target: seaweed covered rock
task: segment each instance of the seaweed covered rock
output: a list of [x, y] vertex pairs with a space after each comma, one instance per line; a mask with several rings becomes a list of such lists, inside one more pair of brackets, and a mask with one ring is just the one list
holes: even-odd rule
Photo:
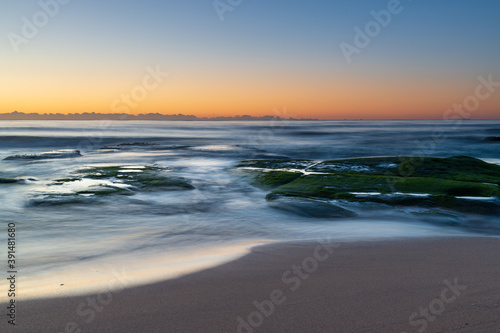
[[382, 203], [397, 206], [413, 206], [438, 207], [469, 212], [494, 214], [500, 212], [500, 166], [467, 156], [456, 156], [447, 158], [421, 157], [391, 157], [344, 159], [319, 162], [304, 160], [293, 160], [283, 161], [255, 160], [241, 161], [238, 168], [254, 174], [253, 182], [257, 187], [272, 189], [271, 194], [267, 196], [268, 201], [280, 197], [319, 198], [334, 200], [342, 199], [350, 201]]
[[[194, 189], [194, 187], [182, 178], [166, 175], [162, 167], [155, 166], [104, 166], [100, 167], [92, 167], [81, 169], [78, 171], [73, 179], [95, 179], [93, 180], [105, 179], [112, 180], [116, 183], [123, 183], [132, 186], [134, 189], [143, 191], [166, 190], [185, 190]], [[67, 181], [67, 179], [62, 181]]]
[[250, 172], [248, 175], [250, 179], [251, 184], [262, 189], [273, 189], [279, 186], [289, 183], [303, 175], [299, 172], [281, 171], [269, 171], [267, 172]]
[[71, 203], [85, 203], [94, 201], [99, 198], [107, 197], [117, 195], [133, 195], [137, 192], [190, 190], [195, 188], [184, 179], [168, 175], [166, 171], [162, 168], [157, 166], [132, 166], [114, 165], [112, 166], [97, 166], [82, 168], [67, 178], [57, 179], [51, 182], [47, 187], [45, 191], [41, 191], [34, 193], [30, 200], [30, 205], [51, 205]]

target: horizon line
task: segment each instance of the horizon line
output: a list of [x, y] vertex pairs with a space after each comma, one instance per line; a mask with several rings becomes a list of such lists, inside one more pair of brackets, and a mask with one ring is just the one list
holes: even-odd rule
[[[101, 120], [134, 121], [132, 120], [159, 121], [194, 121], [199, 120], [203, 121], [212, 120], [234, 120], [238, 121], [267, 120], [273, 120], [280, 119], [294, 121], [418, 121], [434, 120], [437, 121], [454, 121], [461, 120], [465, 121], [482, 120], [500, 120], [500, 117], [496, 118], [459, 118], [459, 117], [447, 119], [439, 118], [346, 118], [307, 118], [281, 117], [277, 115], [254, 116], [246, 114], [241, 115], [227, 116], [202, 117], [194, 115], [186, 115], [181, 113], [177, 114], [167, 114], [155, 112], [134, 114], [124, 113], [105, 113], [93, 112], [71, 113], [36, 113], [38, 112], [26, 113], [17, 111], [0, 113], [0, 120], [39, 120], [43, 121], [54, 120], [69, 120], [78, 121]], [[71, 118], [69, 119], [53, 119], [50, 117], [63, 118]], [[154, 119], [154, 117], [164, 118], [166, 119]], [[114, 118], [116, 119], [105, 119], [106, 117]], [[79, 117], [75, 119], [70, 119], [73, 117]], [[43, 117], [36, 119], [33, 117]]]

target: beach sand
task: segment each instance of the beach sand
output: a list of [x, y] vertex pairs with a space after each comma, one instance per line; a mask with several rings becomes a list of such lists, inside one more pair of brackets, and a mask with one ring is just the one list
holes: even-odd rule
[[[326, 244], [314, 243], [274, 244], [255, 248], [250, 254], [230, 263], [172, 280], [98, 295], [27, 301], [19, 300], [16, 304], [16, 328], [7, 325], [6, 315], [2, 315], [1, 332], [269, 332], [500, 332], [500, 240], [493, 238], [447, 238]], [[22, 280], [18, 286], [22, 292]]]

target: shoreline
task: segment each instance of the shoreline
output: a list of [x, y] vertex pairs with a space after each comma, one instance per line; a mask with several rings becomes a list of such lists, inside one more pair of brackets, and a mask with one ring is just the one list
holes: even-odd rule
[[[23, 301], [18, 300], [16, 329], [40, 332], [107, 332], [267, 332], [414, 332], [421, 331], [466, 332], [497, 332], [500, 328], [500, 285], [496, 282], [500, 274], [499, 259], [494, 255], [500, 251], [500, 239], [492, 237], [447, 237], [329, 243], [294, 242], [268, 244], [254, 247], [249, 254], [227, 263], [170, 280], [93, 295]], [[0, 327], [6, 324], [5, 318]]]
[[[34, 268], [30, 268], [28, 274], [19, 274], [23, 281], [22, 294], [16, 298], [20, 301], [27, 301], [85, 296], [109, 290], [134, 288], [163, 282], [179, 278], [236, 261], [262, 248], [300, 244], [317, 244], [318, 239], [279, 240], [275, 239], [254, 239], [233, 241], [221, 244], [205, 244], [194, 249], [186, 248], [161, 254], [154, 253], [119, 254], [87, 262], [75, 262], [45, 271], [43, 269], [33, 274]], [[470, 233], [447, 233], [442, 235], [423, 235], [414, 236], [400, 235], [383, 237], [379, 236], [369, 237], [365, 236], [332, 238], [328, 240], [333, 243], [344, 244], [366, 242], [388, 242], [400, 240], [415, 240], [433, 238], [477, 237]], [[0, 304], [8, 302], [10, 298], [5, 294], [0, 294]]]
[[[22, 294], [16, 298], [20, 301], [28, 301], [58, 298], [78, 297], [98, 293], [103, 290], [121, 289], [122, 287], [131, 288], [174, 279], [208, 269], [234, 261], [250, 253], [252, 248], [272, 243], [272, 239], [248, 241], [230, 242], [218, 245], [204, 245], [195, 250], [185, 249], [181, 252], [174, 251], [161, 255], [134, 254], [118, 255], [87, 263], [75, 263], [45, 272], [23, 276], [22, 272], [18, 275], [23, 279]], [[8, 301], [7, 294], [1, 294], [0, 299], [0, 305]]]

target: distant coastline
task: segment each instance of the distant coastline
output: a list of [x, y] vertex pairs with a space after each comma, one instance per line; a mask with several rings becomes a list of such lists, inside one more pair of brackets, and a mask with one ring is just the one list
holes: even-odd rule
[[16, 111], [9, 113], [0, 113], [0, 120], [71, 120], [75, 121], [102, 120], [131, 121], [138, 121], [142, 120], [149, 121], [153, 120], [154, 121], [266, 121], [279, 120], [281, 119], [289, 121], [316, 121], [319, 119], [292, 118], [283, 118], [276, 116], [266, 116], [256, 117], [248, 115], [229, 117], [199, 117], [192, 115], [175, 114], [171, 115], [157, 113], [139, 114], [136, 115], [124, 113], [86, 113], [71, 113], [67, 114], [55, 113], [46, 113], [42, 114], [36, 113], [26, 113]]

